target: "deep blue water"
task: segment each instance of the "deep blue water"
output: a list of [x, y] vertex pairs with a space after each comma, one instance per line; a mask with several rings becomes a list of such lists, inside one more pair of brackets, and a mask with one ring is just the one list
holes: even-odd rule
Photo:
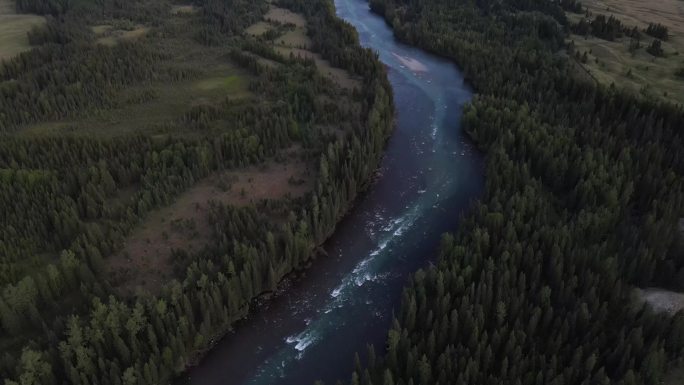
[[253, 314], [232, 333], [227, 336], [194, 368], [189, 371], [179, 382], [200, 385], [307, 385], [319, 379], [331, 385], [338, 379], [348, 380], [352, 370], [354, 352], [365, 352], [367, 343], [374, 343], [379, 353], [383, 350], [386, 331], [391, 322], [393, 310], [398, 308], [402, 289], [411, 273], [434, 260], [442, 232], [456, 230], [459, 218], [483, 189], [483, 158], [460, 129], [462, 106], [470, 100], [471, 92], [454, 63], [397, 41], [383, 19], [371, 13], [365, 0], [335, 0], [338, 15], [356, 28], [362, 44], [376, 51], [388, 68], [390, 81], [393, 86], [397, 113], [395, 130], [388, 143], [378, 179], [360, 199], [325, 246], [328, 256], [315, 261], [304, 277], [293, 282], [289, 288]]

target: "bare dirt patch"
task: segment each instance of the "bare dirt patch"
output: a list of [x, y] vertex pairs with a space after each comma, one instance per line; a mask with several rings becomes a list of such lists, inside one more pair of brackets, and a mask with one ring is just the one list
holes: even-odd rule
[[644, 289], [635, 289], [637, 297], [641, 302], [645, 302], [652, 307], [655, 312], [664, 312], [672, 315], [683, 309], [684, 311], [684, 294], [656, 288], [648, 288]]
[[241, 207], [267, 199], [274, 200], [289, 197], [295, 198], [305, 195], [312, 187], [310, 167], [304, 162], [298, 159], [298, 152], [291, 152], [289, 161], [282, 163], [271, 162], [260, 166], [254, 166], [239, 170], [220, 172], [206, 178], [181, 195], [173, 204], [150, 213], [143, 223], [134, 230], [126, 240], [122, 251], [108, 258], [107, 263], [112, 283], [123, 294], [129, 295], [138, 292], [158, 292], [163, 285], [172, 275], [172, 267], [171, 258], [173, 250], [182, 249], [190, 252], [199, 250], [211, 240], [212, 229], [207, 217], [211, 201]]
[[340, 68], [334, 67], [326, 60], [321, 57], [321, 55], [305, 49], [280, 46], [276, 46], [275, 50], [283, 56], [287, 58], [291, 55], [294, 57], [304, 59], [313, 59], [320, 73], [339, 85], [344, 88], [349, 89], [357, 88], [361, 86], [361, 82], [358, 80], [350, 76], [348, 72]]

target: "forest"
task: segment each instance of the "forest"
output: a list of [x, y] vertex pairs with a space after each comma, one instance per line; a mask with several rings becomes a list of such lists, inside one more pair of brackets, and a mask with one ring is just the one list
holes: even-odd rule
[[[582, 78], [563, 51], [570, 25], [564, 11], [582, 8], [577, 3], [528, 0], [487, 1], [416, 0], [371, 0], [371, 9], [384, 16], [401, 40], [453, 59], [476, 90], [476, 97], [464, 113], [463, 122], [471, 138], [487, 155], [486, 192], [454, 234], [443, 235], [438, 263], [414, 274], [402, 295], [402, 304], [389, 328], [385, 347], [372, 347], [356, 357], [349, 384], [421, 385], [439, 384], [661, 384], [669, 370], [684, 358], [684, 311], [672, 315], [658, 313], [633, 298], [633, 287], [655, 287], [684, 291], [684, 259], [678, 222], [684, 208], [682, 141], [684, 114], [681, 106], [629, 93]], [[602, 18], [591, 26], [607, 34], [623, 30], [613, 21]], [[647, 33], [663, 36], [663, 29], [652, 26]]]
[[[337, 19], [326, 1], [287, 0], [277, 3], [305, 17], [313, 49], [332, 65], [352, 75], [360, 86], [346, 89], [322, 74], [312, 59], [279, 54], [265, 38], [248, 36], [245, 29], [262, 18], [271, 6], [264, 1], [206, 0], [177, 5], [160, 0], [107, 0], [88, 2], [49, 0], [19, 0], [16, 10], [46, 15], [47, 23], [29, 32], [33, 49], [0, 64], [0, 325], [0, 377], [5, 385], [93, 384], [140, 385], [167, 383], [194, 362], [238, 321], [246, 316], [258, 296], [272, 291], [284, 276], [307, 265], [359, 193], [368, 186], [392, 127], [392, 94], [384, 69], [373, 52], [360, 47], [354, 29]], [[272, 162], [288, 163], [293, 156], [310, 168], [303, 183], [312, 186], [303, 196], [258, 200], [239, 205], [208, 199], [201, 222], [208, 229], [207, 240], [199, 249], [175, 247], [160, 268], [171, 272], [163, 284], [153, 288], [113, 268], [130, 238], [147, 219], [208, 179]], [[184, 98], [168, 91], [167, 85], [187, 91], [195, 99], [165, 104], [168, 96]], [[157, 118], [150, 106], [163, 106], [161, 117], [151, 122], [136, 115], [141, 107], [152, 118]], [[194, 227], [190, 220], [175, 227]]]

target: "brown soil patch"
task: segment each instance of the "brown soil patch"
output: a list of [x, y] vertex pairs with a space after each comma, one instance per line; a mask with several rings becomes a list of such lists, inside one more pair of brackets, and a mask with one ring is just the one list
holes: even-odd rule
[[302, 196], [312, 189], [312, 178], [306, 163], [298, 159], [296, 153], [291, 153], [291, 159], [285, 163], [270, 162], [261, 166], [254, 166], [240, 170], [216, 173], [206, 178], [184, 193], [172, 204], [149, 214], [143, 223], [136, 228], [126, 240], [122, 251], [106, 260], [112, 283], [123, 295], [139, 294], [145, 292], [158, 293], [161, 288], [172, 276], [171, 255], [173, 250], [182, 249], [190, 252], [199, 250], [211, 240], [212, 229], [207, 217], [210, 201], [237, 206], [244, 206], [267, 199], [293, 198]]

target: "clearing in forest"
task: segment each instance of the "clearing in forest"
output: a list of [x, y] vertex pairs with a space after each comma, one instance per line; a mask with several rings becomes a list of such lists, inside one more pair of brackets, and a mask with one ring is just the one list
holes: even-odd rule
[[197, 8], [193, 5], [173, 5], [171, 9], [171, 13], [176, 15], [183, 14], [193, 14], [197, 12]]
[[92, 27], [93, 32], [95, 33], [97, 38], [96, 43], [109, 46], [113, 46], [123, 41], [135, 40], [145, 36], [149, 32], [150, 28], [143, 25], [128, 25], [117, 28], [117, 27], [110, 25], [97, 25]]
[[234, 99], [248, 97], [249, 76], [245, 71], [230, 64], [211, 63], [204, 66], [206, 70], [198, 78], [174, 83], [154, 83], [149, 86], [133, 87], [120, 92], [120, 107], [100, 111], [96, 114], [85, 117], [36, 124], [26, 127], [21, 133], [28, 135], [61, 134], [95, 134], [99, 136], [115, 136], [133, 133], [164, 134], [175, 133], [191, 133], [196, 129], [181, 120], [185, 113], [192, 107], [219, 103], [228, 98]]
[[177, 198], [173, 204], [150, 213], [145, 219], [127, 238], [122, 251], [106, 260], [112, 283], [124, 294], [133, 294], [137, 291], [156, 293], [172, 276], [172, 267], [171, 254], [174, 249], [182, 249], [189, 252], [197, 251], [211, 241], [212, 229], [208, 219], [209, 201], [241, 207], [264, 200], [275, 200], [288, 197], [295, 198], [302, 196], [312, 189], [311, 167], [299, 158], [300, 154], [297, 150], [289, 152], [288, 159], [284, 162], [269, 162], [263, 165], [215, 173], [196, 184]]
[[[340, 68], [334, 67], [318, 53], [312, 51], [312, 43], [307, 34], [307, 24], [304, 17], [287, 9], [272, 6], [264, 16], [263, 21], [258, 22], [246, 29], [246, 33], [255, 37], [263, 37], [267, 32], [274, 31], [278, 31], [279, 35], [271, 39], [273, 43], [273, 47], [277, 52], [286, 57], [292, 55], [296, 57], [313, 59], [320, 73], [327, 77], [342, 87], [347, 89], [351, 89], [360, 87], [361, 83], [346, 71]], [[287, 26], [284, 31], [280, 31], [283, 26]]]
[[[591, 36], [571, 35], [570, 39], [574, 42], [575, 50], [581, 57], [586, 52], [586, 58], [581, 64], [591, 77], [602, 84], [609, 85], [613, 83], [617, 86], [651, 97], [659, 97], [684, 105], [684, 1], [678, 0], [643, 1], [637, 0], [588, 0], [581, 2], [590, 13], [589, 22], [597, 15], [614, 16], [627, 28], [637, 27], [641, 33], [640, 47], [630, 49], [631, 38], [627, 35], [611, 41]], [[663, 56], [657, 58], [645, 50], [655, 38], [643, 32], [650, 23], [658, 23], [668, 28], [669, 38], [662, 42]], [[568, 13], [569, 19], [573, 22], [577, 22], [586, 16]]]
[[656, 288], [647, 288], [645, 289], [635, 289], [638, 301], [650, 305], [654, 311], [667, 313], [673, 315], [679, 311], [684, 309], [684, 294]]
[[29, 14], [17, 14], [15, 8], [15, 3], [11, 0], [0, 0], [0, 61], [10, 58], [31, 48], [27, 34], [34, 26], [45, 24], [45, 18], [41, 16]]

